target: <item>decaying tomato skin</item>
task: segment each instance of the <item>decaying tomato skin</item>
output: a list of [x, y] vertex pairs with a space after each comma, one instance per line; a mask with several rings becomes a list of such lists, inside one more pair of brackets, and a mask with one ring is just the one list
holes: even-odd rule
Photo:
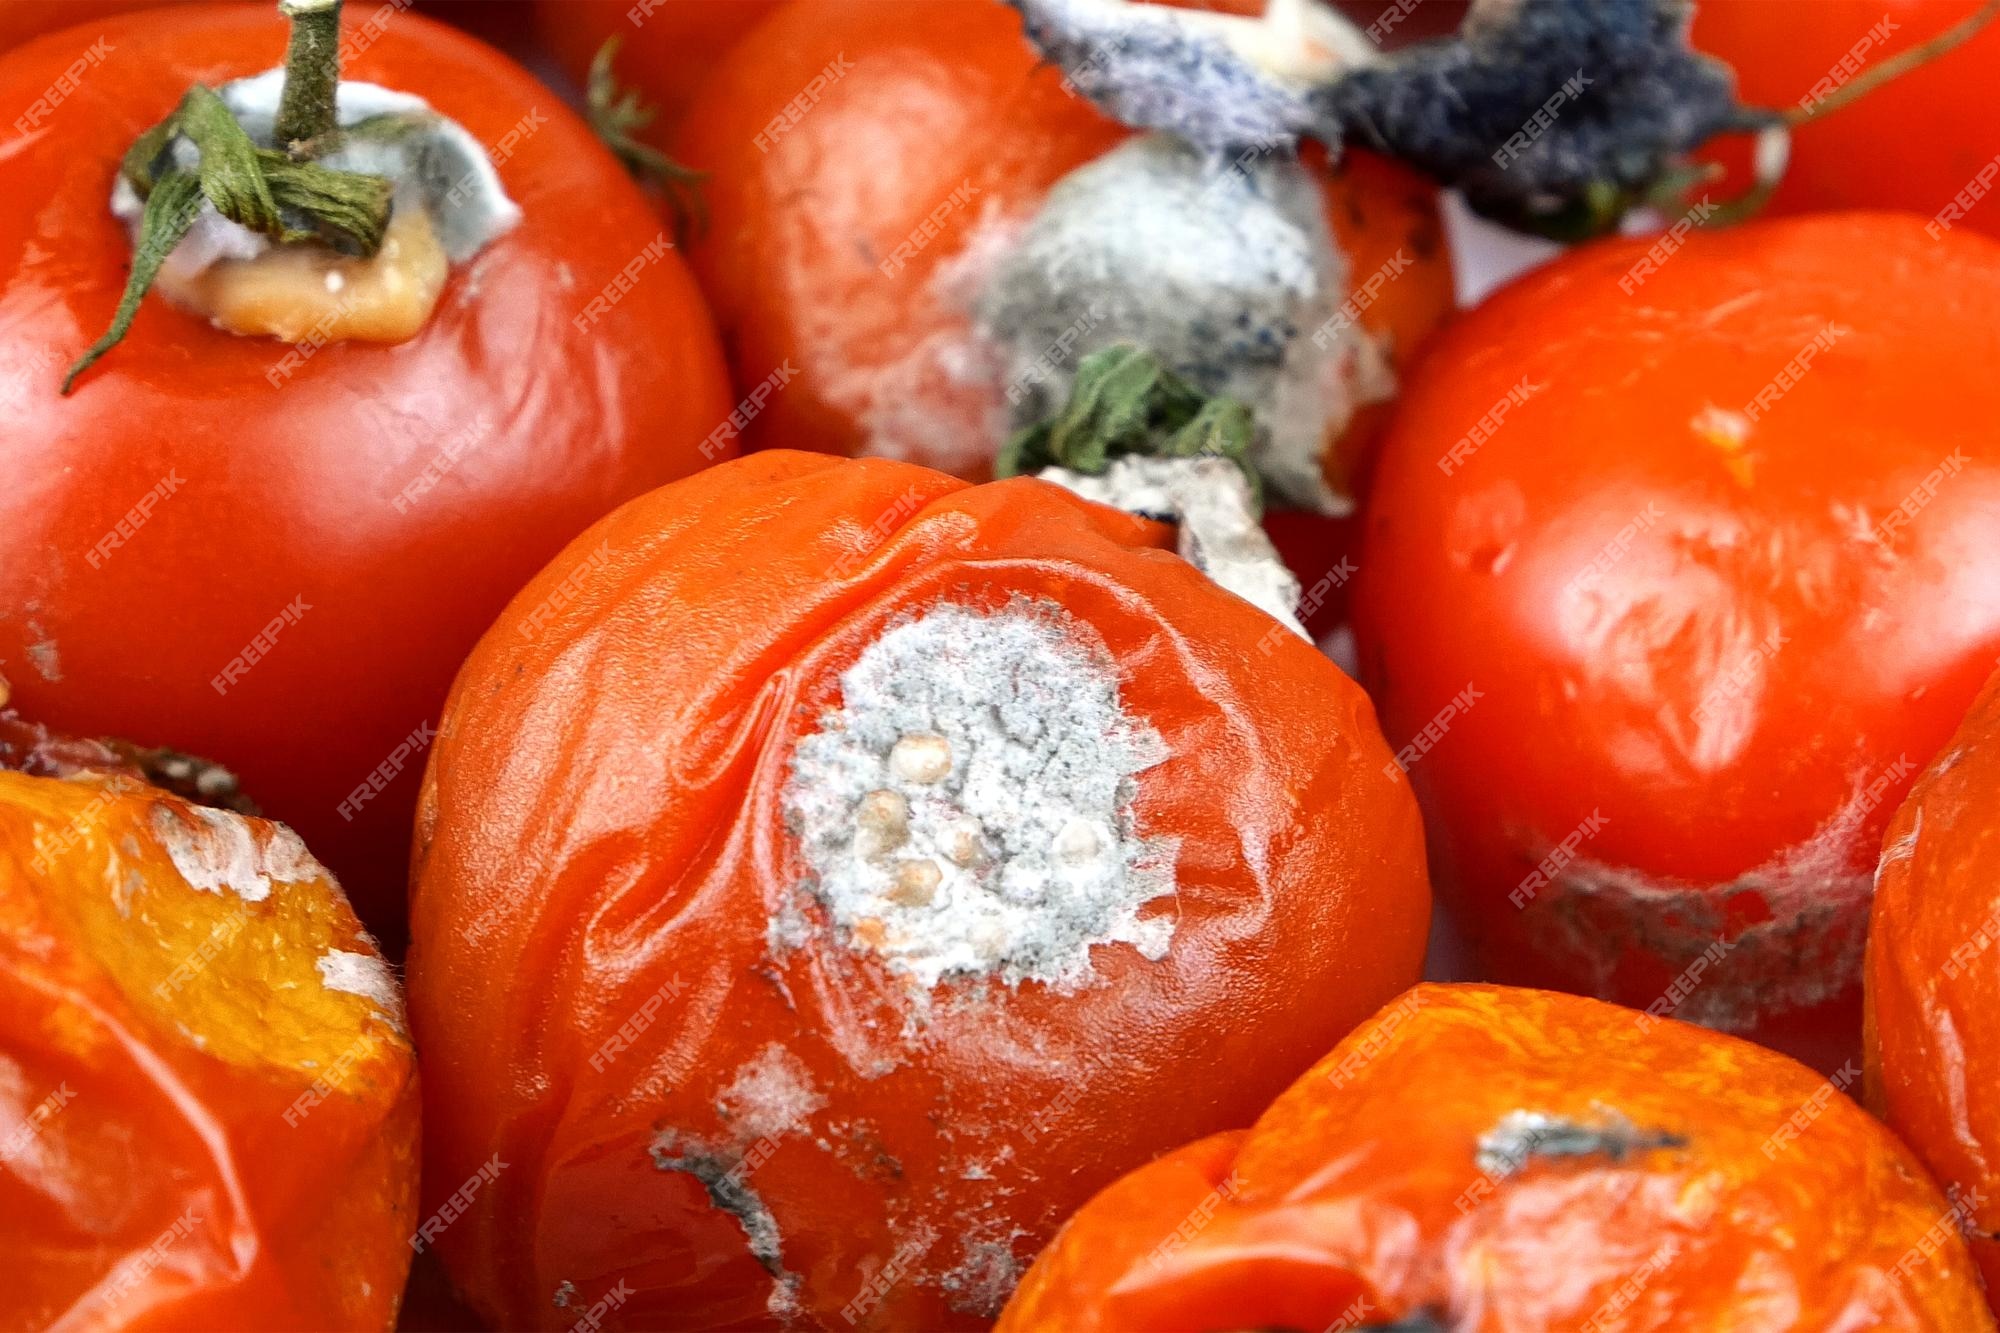
[[1444, 335], [1406, 398], [1377, 470], [1354, 604], [1362, 670], [1426, 807], [1437, 885], [1455, 902], [1488, 976], [1595, 995], [1759, 1037], [1829, 1069], [1858, 1050], [1858, 991], [1874, 850], [1897, 801], [1953, 727], [2000, 651], [2000, 531], [1991, 520], [2000, 498], [2000, 387], [1991, 371], [2000, 343], [1990, 312], [2000, 300], [2000, 246], [1959, 230], [1934, 241], [1919, 218], [1858, 214], [1779, 220], [1671, 241], [1640, 239], [1583, 248], [1496, 295]]
[[[741, 383], [782, 382], [744, 432], [745, 444], [903, 457], [977, 480], [989, 476], [992, 456], [1044, 384], [1062, 384], [1079, 355], [1109, 340], [1147, 341], [1144, 329], [1207, 321], [1197, 296], [1228, 285], [1212, 255], [1089, 256], [1067, 265], [1077, 274], [1109, 267], [1142, 290], [1106, 297], [1079, 280], [1046, 306], [1033, 284], [1010, 295], [1009, 267], [1036, 233], [1048, 241], [1051, 190], [1071, 189], [1135, 136], [1096, 110], [1025, 42], [1018, 14], [982, 0], [795, 0], [737, 43], [707, 81], [675, 138], [674, 157], [711, 175], [703, 187], [713, 223], [691, 250]], [[1151, 347], [1183, 374], [1220, 375], [1238, 342], [1313, 368], [1319, 383], [1290, 391], [1291, 405], [1324, 390], [1362, 403], [1343, 436], [1312, 441], [1330, 488], [1342, 495], [1378, 424], [1396, 372], [1453, 304], [1434, 190], [1411, 171], [1359, 153], [1335, 170], [1312, 148], [1302, 171], [1333, 249], [1345, 253], [1347, 288], [1327, 295], [1327, 314], [1301, 329], [1235, 316], [1201, 332], [1207, 365], [1184, 364], [1167, 346]], [[1153, 235], [1162, 222], [1148, 185], [1099, 201], [1094, 222], [1071, 217], [1076, 233]], [[1278, 194], [1263, 175], [1292, 169], [1273, 153], [1211, 164], [1204, 216], [1224, 218], [1241, 181], [1257, 178], [1252, 194]], [[1148, 292], [1166, 292], [1157, 321], [1145, 309]], [[1334, 278], [1293, 276], [1286, 281], [1331, 288]], [[1121, 180], [1184, 169], [1156, 164]], [[1347, 346], [1354, 328], [1367, 336], [1364, 350]]]
[[1994, 1102], [2000, 1083], [2000, 878], [1994, 829], [2000, 805], [2000, 677], [1988, 683], [1960, 729], [1918, 782], [1885, 834], [1873, 905], [1867, 967], [1868, 1101], [1967, 1207], [1968, 1234], [1996, 1310], [2000, 1312], [2000, 1106]]
[[[1862, 208], [1902, 209], [1954, 226], [2000, 236], [2000, 211], [1988, 197], [2000, 168], [2000, 96], [1992, 77], [2000, 56], [2000, 24], [1991, 23], [1962, 46], [1795, 130], [1784, 177], [1767, 207], [1773, 213]], [[1763, 0], [1706, 0], [1695, 6], [1692, 43], [1734, 66], [1742, 100], [1782, 111], [1814, 108], [1891, 59], [1975, 15], [1984, 0], [1818, 0], [1806, 7]], [[1741, 172], [1744, 154], [1728, 150], [1705, 152]]]
[[1192, 1143], [1132, 1173], [1086, 1204], [1035, 1262], [995, 1333], [1218, 1333], [1222, 1330], [1402, 1327], [1595, 1333], [1737, 1328], [1910, 1330], [1931, 1333], [1993, 1329], [1952, 1207], [1895, 1137], [1812, 1070], [1741, 1040], [1575, 996], [1494, 986], [1423, 984], [1390, 1003], [1283, 1093], [1249, 1129]]
[[187, 802], [122, 772], [74, 768], [92, 747], [38, 738], [32, 746], [0, 746], [0, 1242], [10, 1256], [0, 1324], [21, 1329], [391, 1329], [410, 1261], [417, 1189], [419, 1090], [397, 982], [332, 880], [286, 827]]
[[500, 606], [565, 540], [624, 500], [729, 453], [732, 443], [710, 439], [732, 400], [707, 312], [660, 219], [585, 125], [528, 74], [481, 43], [412, 12], [349, 4], [346, 77], [422, 95], [486, 146], [523, 220], [452, 274], [426, 330], [400, 345], [281, 341], [227, 334], [153, 295], [127, 339], [62, 398], [63, 369], [111, 317], [133, 250], [108, 201], [122, 154], [198, 80], [217, 83], [276, 67], [286, 47], [286, 23], [271, 4], [156, 9], [41, 38], [0, 58], [3, 105], [29, 108], [101, 33], [105, 49], [0, 163], [0, 186], [14, 203], [0, 219], [0, 460], [24, 483], [0, 490], [0, 662], [24, 711], [74, 734], [142, 736], [229, 764], [270, 813], [294, 825], [335, 871], [378, 936], [397, 937], [420, 758], [453, 671]]
[[[425, 779], [415, 864], [411, 990], [428, 1091], [427, 1189], [449, 1192], [495, 1154], [511, 1166], [439, 1240], [456, 1283], [487, 1317], [507, 1327], [565, 1325], [603, 1301], [606, 1327], [974, 1327], [997, 1311], [1018, 1272], [1066, 1212], [1121, 1171], [1176, 1142], [1245, 1121], [1302, 1066], [1417, 973], [1428, 914], [1417, 814], [1359, 691], [1303, 640], [1160, 549], [1163, 529], [1026, 478], [975, 487], [910, 464], [771, 450], [635, 500], [583, 535], [504, 613], [461, 672]], [[1112, 845], [1166, 855], [1169, 872], [1120, 943], [1091, 943], [1084, 974], [1052, 983], [978, 963], [929, 982], [890, 959], [895, 923], [833, 924], [840, 864], [813, 860], [825, 809], [805, 798], [867, 758], [841, 745], [888, 745], [861, 681], [888, 646], [948, 621], [963, 633], [1057, 634], [1095, 665], [1060, 688], [1106, 692], [1157, 761], [1133, 771]], [[991, 795], [998, 807], [1032, 807], [1031, 793], [1101, 762], [1112, 736], [1072, 734], [1021, 702], [1052, 683], [1026, 670], [975, 695], [1031, 753]], [[987, 751], [955, 749], [941, 719], [938, 736], [902, 731], [889, 767], [911, 746], [915, 777], [861, 798], [856, 826], [906, 793], [914, 831], [930, 754], [969, 810]], [[866, 688], [949, 688], [991, 668], [976, 634]], [[1036, 852], [973, 822], [965, 864], [1020, 867]]]

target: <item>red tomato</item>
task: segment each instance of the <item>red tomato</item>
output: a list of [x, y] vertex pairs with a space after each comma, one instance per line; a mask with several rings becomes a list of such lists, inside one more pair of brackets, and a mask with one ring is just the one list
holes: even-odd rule
[[1901, 808], [1885, 836], [1871, 919], [1867, 979], [1869, 1100], [1954, 1194], [1955, 1211], [1985, 1274], [1989, 1298], [2000, 1312], [2000, 1106], [1991, 1093], [2000, 1083], [2000, 863], [2000, 676], [1995, 677]]
[[[1894, 208], [1936, 216], [1958, 198], [1964, 226], [2000, 235], [2000, 202], [1979, 202], [2000, 179], [2000, 24], [1991, 23], [1968, 43], [1796, 130], [1789, 169], [1769, 208], [1777, 212], [1842, 208]], [[1757, 0], [1704, 0], [1696, 7], [1692, 43], [1735, 67], [1743, 102], [1788, 111], [1821, 99], [1908, 48], [1940, 33], [1979, 10], [1986, 0], [1815, 0], [1810, 4]], [[1742, 154], [1722, 159], [1740, 168]]]
[[[624, 499], [703, 465], [702, 442], [729, 411], [723, 369], [700, 297], [675, 255], [655, 247], [663, 226], [590, 132], [517, 67], [475, 41], [411, 13], [387, 14], [347, 74], [424, 96], [487, 145], [538, 114], [499, 172], [525, 219], [455, 274], [427, 328], [403, 345], [334, 343], [299, 356], [281, 342], [231, 336], [153, 296], [127, 339], [62, 398], [62, 370], [110, 320], [132, 252], [107, 203], [120, 155], [194, 83], [259, 72], [282, 58], [286, 27], [267, 5], [131, 14], [105, 23], [106, 50], [41, 125], [0, 160], [0, 186], [13, 204], [0, 219], [0, 365], [8, 396], [0, 452], [16, 482], [0, 495], [0, 661], [24, 709], [64, 730], [166, 743], [230, 765], [265, 811], [296, 826], [345, 882], [364, 917], [387, 940], [398, 940], [415, 772], [453, 670], [502, 603], [563, 541]], [[26, 106], [57, 82], [74, 59], [74, 42], [59, 34], [0, 58], [0, 105]], [[586, 319], [585, 305], [602, 292], [618, 298], [630, 268], [633, 295]]]
[[783, 0], [535, 0], [533, 11], [539, 40], [567, 74], [581, 85], [604, 42], [616, 36], [621, 42], [613, 67], [621, 87], [635, 90], [658, 117], [642, 137], [662, 147], [694, 98], [698, 86], [735, 42], [780, 4]]
[[[65, 28], [101, 25], [104, 20], [128, 11], [187, 2], [183, 0], [0, 0], [0, 51], [8, 50], [38, 36]], [[99, 34], [91, 30], [76, 34], [81, 40], [71, 44], [85, 50]]]
[[1190, 1137], [1240, 1123], [1356, 1020], [1413, 979], [1421, 962], [1428, 905], [1417, 814], [1359, 689], [1297, 636], [1161, 549], [1161, 529], [1030, 478], [973, 486], [910, 464], [775, 451], [737, 460], [632, 502], [586, 533], [520, 594], [468, 660], [445, 713], [420, 812], [409, 983], [425, 1072], [430, 1207], [496, 1157], [509, 1165], [437, 1239], [458, 1286], [499, 1326], [563, 1328], [602, 1304], [607, 1328], [979, 1328], [1065, 1213], [1117, 1174]]
[[[983, 0], [793, 0], [739, 43], [710, 78], [675, 139], [675, 158], [712, 174], [705, 187], [712, 225], [693, 253], [742, 384], [782, 383], [745, 428], [745, 442], [907, 458], [978, 480], [1020, 416], [1083, 352], [1110, 340], [1182, 339], [1189, 347], [1147, 346], [1210, 393], [1237, 392], [1228, 378], [1277, 358], [1293, 381], [1283, 402], [1313, 404], [1295, 428], [1299, 496], [1322, 483], [1348, 494], [1400, 365], [1451, 307], [1450, 278], [1431, 186], [1394, 163], [1356, 153], [1335, 171], [1310, 147], [1302, 168], [1256, 153], [1189, 183], [1178, 164], [1140, 163], [1132, 133], [1094, 110], [1022, 37], [1020, 16]], [[1279, 264], [1275, 234], [1345, 256], [1312, 278], [1317, 313], [1303, 323], [1230, 304]], [[1257, 175], [1263, 199], [1302, 190], [1301, 216], [1256, 216], [1257, 233], [1228, 231], [1236, 171]], [[1067, 263], [1069, 272], [1110, 274], [1102, 289], [1083, 280], [1050, 294], [1040, 286]], [[1181, 238], [1143, 252], [1118, 250], [1124, 234]], [[1279, 423], [1275, 394], [1246, 399], [1268, 429]], [[1035, 257], [1073, 244], [1089, 252], [1039, 268]], [[1207, 188], [1190, 226], [1172, 201]], [[1097, 196], [1111, 179], [1147, 181], [1138, 191]], [[1212, 236], [1216, 253], [1190, 256], [1180, 242]]]
[[1857, 991], [1875, 846], [1895, 803], [1948, 734], [2000, 650], [2000, 323], [2000, 246], [1962, 229], [1933, 240], [1919, 220], [1889, 214], [1772, 221], [1688, 239], [1661, 259], [1651, 237], [1587, 246], [1503, 290], [1448, 332], [1411, 388], [1377, 471], [1354, 606], [1362, 669], [1427, 808], [1436, 872], [1492, 976], [1576, 990], [1763, 1037], [1834, 1063], [1855, 1050]]

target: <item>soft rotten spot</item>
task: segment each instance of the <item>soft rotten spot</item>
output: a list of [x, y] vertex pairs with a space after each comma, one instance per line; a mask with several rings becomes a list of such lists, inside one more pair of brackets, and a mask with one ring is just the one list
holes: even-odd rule
[[885, 631], [840, 678], [842, 700], [798, 746], [783, 800], [820, 898], [851, 945], [873, 953], [925, 991], [954, 974], [1075, 986], [1090, 978], [1090, 947], [1130, 942], [1149, 958], [1162, 958], [1174, 927], [1166, 914], [1139, 920], [1141, 906], [1173, 890], [1171, 840], [1139, 836], [1132, 811], [1137, 775], [1165, 758], [1160, 737], [1122, 710], [1117, 666], [1093, 630], [1052, 604], [1018, 600], [993, 613], [947, 605]]

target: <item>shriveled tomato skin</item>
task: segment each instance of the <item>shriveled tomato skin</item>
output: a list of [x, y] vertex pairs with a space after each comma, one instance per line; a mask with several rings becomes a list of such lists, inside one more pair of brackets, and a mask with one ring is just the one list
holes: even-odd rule
[[1385, 445], [1357, 577], [1355, 616], [1363, 672], [1427, 808], [1434, 867], [1492, 977], [1595, 994], [1760, 1036], [1829, 1066], [1858, 1051], [1858, 984], [1872, 859], [1882, 826], [2000, 654], [2000, 385], [1994, 377], [2000, 246], [1963, 231], [1933, 241], [1919, 220], [1887, 214], [1775, 220], [1690, 238], [1648, 275], [1638, 267], [1656, 241], [1617, 241], [1580, 250], [1494, 296], [1439, 340]]
[[1990, 1299], [2000, 1312], [2000, 1107], [1994, 1096], [2000, 1085], [2000, 901], [1995, 829], [2000, 820], [2000, 678], [1989, 682], [1960, 727], [1904, 802], [1885, 834], [1871, 919], [1867, 977], [1869, 1102], [1965, 1206], [1971, 1246], [1984, 1274]]
[[[514, 601], [461, 673], [425, 782], [417, 849], [411, 981], [429, 1091], [428, 1177], [445, 1192], [494, 1152], [515, 1165], [440, 1242], [456, 1281], [487, 1317], [508, 1326], [557, 1326], [629, 1283], [606, 1326], [695, 1328], [767, 1324], [785, 1307], [809, 1327], [973, 1327], [991, 1316], [1032, 1251], [1089, 1192], [1173, 1142], [1247, 1120], [1275, 1089], [1419, 968], [1428, 911], [1416, 810], [1380, 743], [1366, 700], [1322, 656], [1158, 547], [1159, 529], [1027, 478], [977, 487], [907, 464], [777, 451], [755, 454], [633, 502], [585, 534]], [[773, 915], [803, 889], [807, 869], [779, 803], [799, 741], [840, 698], [839, 675], [890, 626], [944, 604], [993, 610], [1018, 598], [1057, 607], [1098, 634], [1118, 667], [1121, 705], [1160, 735], [1167, 758], [1138, 775], [1133, 811], [1142, 832], [1177, 837], [1176, 880], [1173, 941], [1157, 963], [1127, 945], [1094, 947], [1081, 990], [948, 976], [918, 1027], [905, 981], [834, 932], [811, 903], [789, 948], [774, 943]], [[735, 1145], [780, 1244], [769, 1270], [750, 1256], [750, 1205], [656, 1164], [648, 1145], [726, 1138], [718, 1094], [775, 1043], [825, 1104], [771, 1152]], [[841, 1315], [887, 1270], [856, 1325]]]
[[394, 1327], [416, 1217], [419, 1091], [395, 980], [333, 882], [281, 828], [224, 812], [201, 810], [122, 773], [28, 776], [0, 765], [0, 1240], [8, 1255], [0, 1318], [6, 1328], [382, 1330]]
[[[1990, 24], [1964, 45], [1795, 130], [1786, 174], [1767, 208], [1774, 213], [1837, 209], [1900, 209], [1935, 218], [1966, 190], [1970, 192], [1946, 222], [2000, 235], [2000, 208], [1978, 202], [1991, 191], [2000, 150], [2000, 94], [1993, 77], [2000, 60], [2000, 25]], [[1981, 0], [1815, 0], [1810, 4], [1772, 3], [1768, 0], [1707, 0], [1695, 7], [1692, 45], [1733, 65], [1743, 102], [1789, 112], [1819, 102], [1908, 49], [1952, 27], [1981, 9]], [[1728, 144], [1708, 153], [1738, 171], [1747, 167], [1747, 150]]]
[[[8, 390], [0, 457], [19, 482], [0, 493], [0, 665], [25, 710], [72, 733], [128, 735], [202, 754], [237, 770], [255, 799], [308, 837], [385, 940], [399, 936], [415, 771], [453, 670], [507, 596], [565, 540], [626, 498], [704, 465], [703, 443], [730, 409], [723, 367], [702, 302], [658, 218], [587, 129], [523, 71], [476, 41], [412, 13], [348, 7], [349, 76], [420, 94], [489, 146], [537, 115], [498, 172], [525, 219], [453, 275], [429, 327], [403, 345], [328, 344], [316, 350], [227, 334], [152, 297], [128, 339], [61, 398], [62, 371], [111, 319], [132, 248], [106, 206], [121, 154], [197, 80], [216, 82], [270, 68], [283, 53], [286, 27], [271, 6], [236, 6], [129, 14], [102, 25], [108, 53], [0, 164], [0, 185], [12, 202], [0, 222], [0, 370]], [[0, 97], [26, 106], [71, 63], [75, 34], [54, 34], [0, 59]], [[611, 285], [636, 262], [628, 296]]]
[[[1019, 14], [981, 0], [791, 0], [733, 48], [702, 88], [673, 142], [677, 159], [711, 174], [704, 188], [712, 223], [691, 249], [740, 383], [756, 384], [787, 366], [795, 377], [745, 429], [745, 447], [807, 447], [842, 454], [886, 453], [982, 480], [1009, 428], [1004, 377], [980, 363], [967, 306], [985, 272], [1065, 176], [1132, 137], [1069, 87], [1060, 69], [1041, 62], [1022, 34]], [[1357, 303], [1352, 320], [1382, 343], [1392, 364], [1401, 367], [1452, 307], [1451, 282], [1434, 189], [1402, 166], [1357, 152], [1337, 171], [1310, 145], [1304, 158], [1321, 179], [1325, 215], [1357, 287], [1378, 273], [1390, 274]], [[1339, 452], [1329, 442], [1325, 465], [1337, 490], [1358, 472], [1382, 413], [1363, 406]], [[909, 403], [920, 398], [929, 413], [915, 421]]]
[[1282, 1094], [1249, 1129], [1192, 1143], [1133, 1172], [1088, 1203], [1040, 1256], [997, 1326], [997, 1333], [1214, 1333], [1218, 1329], [1415, 1327], [1591, 1333], [1737, 1328], [1863, 1328], [1931, 1333], [1992, 1329], [1976, 1276], [1945, 1199], [1895, 1136], [1808, 1068], [1742, 1040], [1567, 994], [1479, 985], [1422, 985], [1389, 1004]]

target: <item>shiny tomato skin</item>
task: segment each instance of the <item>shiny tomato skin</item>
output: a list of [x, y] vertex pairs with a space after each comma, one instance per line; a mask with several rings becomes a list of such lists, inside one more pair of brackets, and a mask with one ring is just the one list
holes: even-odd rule
[[[704, 86], [673, 141], [676, 159], [711, 174], [704, 187], [712, 224], [690, 249], [740, 382], [753, 385], [787, 366], [794, 378], [745, 429], [745, 447], [805, 447], [842, 454], [884, 453], [980, 480], [1008, 429], [1002, 372], [980, 363], [969, 304], [974, 287], [1062, 179], [1132, 136], [1067, 87], [1062, 71], [1038, 60], [1014, 11], [981, 0], [791, 0], [730, 50]], [[1399, 369], [1452, 307], [1451, 282], [1433, 188], [1402, 166], [1358, 152], [1336, 170], [1309, 144], [1302, 157], [1319, 181], [1326, 219], [1357, 286], [1402, 252], [1390, 279], [1354, 318]], [[1382, 414], [1363, 405], [1337, 451], [1329, 441], [1323, 464], [1337, 491], [1357, 472]], [[906, 264], [895, 258], [899, 247], [921, 233], [927, 243]]]
[[565, 73], [582, 86], [604, 41], [617, 36], [621, 43], [613, 67], [620, 86], [635, 91], [657, 116], [641, 137], [663, 147], [704, 80], [731, 46], [784, 0], [533, 0], [534, 25], [539, 40]]
[[1445, 334], [1408, 395], [1378, 468], [1354, 603], [1362, 670], [1426, 806], [1436, 876], [1492, 977], [1585, 992], [1761, 1036], [1828, 1064], [1856, 1051], [1860, 955], [1874, 849], [1897, 800], [1951, 730], [2000, 648], [2000, 384], [1990, 370], [1999, 354], [2000, 246], [1963, 230], [1934, 241], [1914, 217], [1859, 214], [1776, 220], [1694, 237], [1634, 283], [1652, 238], [1585, 247], [1503, 290]]
[[[1796, 129], [1786, 176], [1767, 208], [1777, 214], [1830, 209], [1900, 209], [1934, 217], [1968, 187], [1986, 193], [1974, 180], [2000, 158], [2000, 89], [1993, 78], [2000, 65], [2000, 24], [1991, 23], [1964, 45]], [[1772, 0], [1705, 0], [1695, 8], [1692, 44], [1735, 67], [1741, 101], [1782, 111], [1796, 111], [1803, 99], [1817, 101], [1908, 48], [1942, 32], [1981, 9], [1982, 0], [1818, 0], [1787, 4]], [[2000, 235], [2000, 208], [1974, 203], [1964, 209], [1962, 226]], [[1748, 155], [1739, 145], [1709, 154], [1741, 170]]]
[[[269, 68], [284, 50], [285, 24], [266, 6], [127, 14], [101, 26], [109, 51], [43, 123], [0, 161], [0, 186], [14, 203], [0, 220], [0, 365], [11, 400], [0, 426], [0, 455], [19, 482], [0, 493], [0, 666], [24, 709], [61, 730], [176, 746], [233, 767], [256, 802], [306, 835], [386, 942], [400, 938], [409, 823], [429, 726], [462, 655], [519, 583], [577, 531], [626, 498], [705, 464], [701, 443], [729, 411], [724, 371], [700, 295], [671, 251], [640, 260], [664, 228], [591, 133], [520, 69], [474, 40], [410, 12], [349, 8], [350, 76], [418, 93], [491, 145], [533, 112], [542, 118], [498, 171], [526, 220], [455, 273], [428, 328], [403, 345], [334, 344], [306, 349], [225, 334], [154, 296], [125, 341], [61, 398], [62, 370], [111, 319], [131, 250], [106, 204], [120, 154], [197, 79], [219, 81]], [[25, 106], [60, 75], [90, 29], [41, 39], [0, 59], [0, 97]], [[592, 322], [585, 306], [638, 261], [633, 291]]]
[[1960, 728], [1904, 802], [1885, 835], [1871, 919], [1867, 977], [1869, 1102], [1962, 1204], [1965, 1227], [1996, 1312], [2000, 1312], [2000, 1109], [1991, 1092], [2000, 1086], [2000, 855], [2000, 676], [1989, 682]]
[[[507, 1327], [560, 1327], [628, 1282], [606, 1328], [766, 1326], [789, 1300], [800, 1327], [976, 1328], [1063, 1214], [1115, 1174], [1181, 1140], [1241, 1122], [1359, 1016], [1409, 980], [1420, 965], [1428, 906], [1415, 808], [1380, 743], [1364, 696], [1309, 646], [1158, 548], [1160, 529], [1027, 478], [975, 487], [909, 464], [768, 450], [635, 500], [580, 537], [503, 615], [460, 674], [426, 777], [419, 826], [410, 977], [426, 1066], [428, 1178], [442, 1195], [494, 1153], [513, 1165], [440, 1240], [456, 1282], [485, 1316]], [[888, 627], [944, 604], [997, 611], [1021, 596], [1094, 629], [1117, 666], [1121, 704], [1163, 739], [1166, 761], [1137, 775], [1136, 827], [1178, 839], [1174, 937], [1160, 962], [1125, 944], [1096, 946], [1081, 990], [953, 975], [932, 992], [922, 1026], [904, 982], [832, 928], [801, 886], [806, 864], [779, 804], [800, 740], [841, 697], [840, 675]], [[817, 1099], [804, 1131], [716, 1154], [748, 1191], [715, 1191], [648, 1156], [649, 1145], [727, 1139], [729, 1088], [776, 1045]], [[920, 1252], [897, 1262], [857, 1326], [841, 1314], [909, 1243]], [[768, 1212], [780, 1253], [752, 1258], [753, 1194]], [[804, 933], [780, 948], [772, 930], [796, 900]]]
[[1456, 1333], [1664, 1333], [1668, 1330], [1863, 1328], [1901, 1333], [1973, 1333], [1994, 1328], [1945, 1199], [1896, 1137], [1808, 1068], [1748, 1042], [1575, 996], [1491, 986], [1425, 984], [1399, 997], [1288, 1088], [1249, 1128], [1189, 1144], [1123, 1177], [1074, 1215], [1026, 1276], [995, 1333], [1212, 1333], [1227, 1329], [1449, 1328]]

